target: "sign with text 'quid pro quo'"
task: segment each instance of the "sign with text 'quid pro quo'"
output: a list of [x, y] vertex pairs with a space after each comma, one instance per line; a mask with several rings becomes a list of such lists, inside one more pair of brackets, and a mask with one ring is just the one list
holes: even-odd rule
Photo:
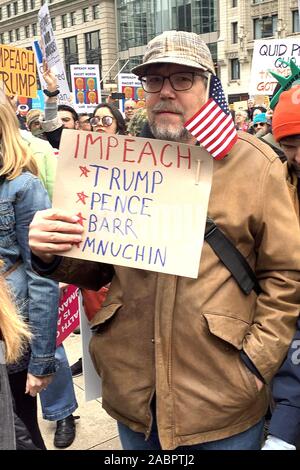
[[183, 276], [197, 278], [200, 259], [203, 242], [209, 196], [211, 187], [213, 160], [207, 152], [198, 146], [191, 146], [179, 143], [117, 135], [112, 135], [70, 130], [63, 130], [53, 202], [54, 207], [68, 210], [77, 215], [85, 229], [82, 242], [67, 253], [67, 256]]

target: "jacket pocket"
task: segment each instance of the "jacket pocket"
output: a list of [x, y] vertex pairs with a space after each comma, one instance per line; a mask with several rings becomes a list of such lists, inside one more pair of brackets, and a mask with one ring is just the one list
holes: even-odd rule
[[207, 322], [210, 333], [219, 338], [225, 341], [235, 347], [236, 349], [241, 350], [244, 338], [248, 331], [250, 325], [245, 321], [230, 315], [221, 314], [212, 312], [204, 312], [203, 315]]
[[247, 388], [249, 393], [252, 397], [260, 393], [257, 387], [254, 375], [243, 362], [239, 355], [239, 351], [243, 349], [243, 341], [248, 331], [250, 324], [240, 319], [233, 316], [216, 313], [209, 313], [205, 312], [203, 315], [207, 321], [209, 332], [217, 338], [223, 340], [223, 347], [225, 351], [231, 349], [232, 345], [236, 351], [236, 359], [237, 369], [240, 377]]
[[93, 333], [99, 334], [103, 332], [108, 326], [116, 313], [122, 307], [122, 303], [111, 303], [113, 304], [106, 305], [102, 305], [101, 309], [97, 312], [90, 323]]

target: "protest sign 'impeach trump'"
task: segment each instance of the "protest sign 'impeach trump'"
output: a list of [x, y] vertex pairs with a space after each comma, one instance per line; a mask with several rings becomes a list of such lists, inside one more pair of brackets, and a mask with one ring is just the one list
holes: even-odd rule
[[13, 47], [6, 45], [0, 45], [0, 81], [5, 93], [8, 95], [16, 95], [24, 97], [33, 98], [37, 97], [36, 66], [35, 57], [33, 52], [29, 50], [21, 48]]

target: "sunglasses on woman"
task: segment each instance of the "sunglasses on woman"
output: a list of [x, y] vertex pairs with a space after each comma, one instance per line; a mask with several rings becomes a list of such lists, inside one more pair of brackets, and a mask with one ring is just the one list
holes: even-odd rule
[[101, 125], [105, 127], [107, 127], [111, 126], [114, 120], [114, 118], [110, 116], [105, 116], [101, 117], [95, 116], [91, 118], [90, 121], [91, 126], [95, 127], [99, 125]]

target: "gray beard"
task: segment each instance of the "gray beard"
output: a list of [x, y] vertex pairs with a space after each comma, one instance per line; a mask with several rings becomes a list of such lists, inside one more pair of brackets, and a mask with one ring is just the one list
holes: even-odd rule
[[189, 141], [191, 137], [190, 133], [183, 126], [176, 129], [175, 130], [173, 126], [168, 126], [163, 128], [156, 125], [155, 122], [149, 122], [149, 125], [152, 133], [156, 139], [162, 140], [166, 140], [184, 143]]

